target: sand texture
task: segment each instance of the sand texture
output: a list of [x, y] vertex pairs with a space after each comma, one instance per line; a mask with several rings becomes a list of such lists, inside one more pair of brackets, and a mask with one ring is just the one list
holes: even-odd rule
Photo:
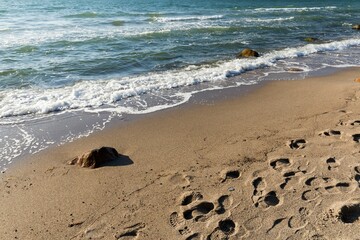
[[[140, 119], [108, 128], [94, 135], [60, 147], [50, 149], [30, 157], [2, 175], [0, 203], [0, 239], [188, 239], [360, 239], [360, 83], [353, 81], [360, 77], [360, 68], [353, 68], [328, 76], [295, 81], [274, 81], [244, 96], [218, 101], [193, 100], [191, 104], [149, 115]], [[88, 169], [65, 164], [70, 160], [87, 151], [103, 146], [113, 147], [126, 158], [94, 169]]]

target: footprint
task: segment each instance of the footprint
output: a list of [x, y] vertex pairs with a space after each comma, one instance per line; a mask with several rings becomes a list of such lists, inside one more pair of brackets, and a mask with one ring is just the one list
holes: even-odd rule
[[232, 198], [231, 197], [227, 195], [225, 195], [221, 196], [218, 200], [218, 205], [216, 209], [215, 208], [215, 212], [218, 214], [222, 214], [225, 213], [227, 209], [231, 206], [232, 202]]
[[349, 183], [345, 182], [341, 182], [336, 184], [336, 188], [340, 190], [342, 192], [349, 192], [351, 190], [350, 187], [351, 185]]
[[185, 240], [198, 240], [202, 239], [202, 238], [201, 234], [197, 233], [195, 233], [191, 235], [186, 238]]
[[318, 196], [319, 198], [320, 193], [315, 189], [316, 190], [308, 190], [303, 192], [301, 198], [302, 200], [306, 201], [310, 201], [315, 200]]
[[339, 212], [339, 219], [344, 223], [348, 224], [358, 222], [360, 218], [360, 203], [352, 203], [354, 204], [349, 204], [342, 206]]
[[318, 135], [323, 136], [340, 136], [341, 134], [341, 132], [336, 130], [329, 130], [322, 132]]
[[353, 140], [354, 141], [358, 143], [360, 142], [360, 134], [354, 134], [353, 136], [352, 134]]
[[272, 192], [267, 193], [264, 199], [264, 202], [269, 206], [274, 206], [278, 205], [280, 201], [279, 200], [277, 196], [275, 191], [270, 191]]
[[244, 223], [245, 228], [250, 231], [255, 231], [261, 228], [262, 226], [262, 218], [258, 217], [255, 217], [250, 219], [245, 222]]
[[229, 236], [235, 233], [236, 231], [236, 225], [234, 221], [230, 219], [227, 219], [223, 220], [218, 223], [218, 227], [216, 227], [213, 231], [206, 239], [209, 240], [222, 240], [229, 239]]
[[178, 231], [180, 234], [181, 235], [187, 235], [191, 233], [190, 228], [189, 230], [188, 226], [186, 226], [183, 228], [178, 230]]
[[175, 228], [179, 225], [181, 225], [183, 223], [180, 218], [179, 214], [177, 212], [173, 212], [170, 216], [169, 222], [172, 227]]
[[261, 177], [257, 177], [259, 178], [254, 179], [252, 183], [252, 186], [253, 184], [255, 190], [254, 189], [254, 193], [256, 191], [263, 190], [266, 188], [266, 184], [265, 180]]
[[287, 158], [280, 158], [278, 159], [272, 160], [270, 163], [270, 165], [273, 169], [278, 170], [282, 169], [282, 168], [290, 166], [290, 164], [291, 164], [289, 159]]
[[257, 207], [259, 206], [259, 203], [263, 197], [262, 195], [263, 191], [266, 187], [266, 183], [263, 179], [262, 177], [257, 177], [259, 178], [254, 179], [252, 183], [252, 184], [254, 188], [252, 199], [253, 202], [256, 208]]
[[288, 146], [292, 149], [301, 149], [305, 148], [306, 141], [304, 140], [306, 139], [296, 139], [294, 140], [290, 140], [290, 143], [289, 141]]
[[222, 179], [221, 182], [224, 182], [229, 179], [235, 179], [239, 178], [241, 174], [239, 170], [229, 170], [227, 171], [223, 171], [222, 175]]
[[360, 120], [356, 120], [352, 122], [351, 121], [350, 125], [355, 126], [360, 126]]
[[182, 186], [180, 187], [185, 187], [189, 185], [190, 183], [190, 178], [188, 176], [178, 173], [176, 173], [170, 177], [169, 178], [169, 182], [175, 187]]
[[356, 174], [354, 178], [356, 182], [357, 180], [358, 183], [359, 188], [360, 186], [360, 174]]
[[308, 223], [305, 217], [304, 219], [304, 216], [298, 215], [297, 215], [295, 216], [290, 217], [290, 218], [288, 222], [288, 227], [294, 229], [300, 229], [305, 227]]
[[235, 231], [236, 225], [234, 221], [230, 219], [226, 219], [219, 222], [219, 229], [226, 235], [232, 235]]
[[306, 174], [307, 172], [306, 170], [300, 171], [301, 170], [297, 171], [293, 171], [285, 172], [283, 175], [283, 177], [288, 178], [295, 177], [297, 175]]
[[292, 179], [290, 178], [285, 178], [284, 182], [281, 184], [280, 183], [280, 188], [282, 189], [286, 189], [285, 188], [290, 180]]
[[114, 237], [117, 239], [125, 240], [129, 239], [135, 239], [138, 235], [140, 230], [146, 227], [144, 223], [137, 223], [137, 224], [130, 226], [126, 228], [125, 229], [121, 234], [118, 234]]
[[326, 160], [326, 162], [328, 165], [328, 170], [331, 171], [336, 169], [339, 165], [336, 161], [337, 160], [333, 157], [329, 158]]
[[202, 199], [203, 197], [201, 193], [197, 192], [192, 192], [190, 193], [185, 193], [183, 197], [183, 200], [181, 201], [181, 205], [184, 206], [188, 205], [194, 202]]
[[320, 187], [329, 182], [329, 178], [323, 177], [325, 178], [321, 177], [312, 177], [308, 179], [305, 182], [305, 183], [307, 186], [311, 186]]
[[192, 208], [188, 210], [184, 211], [183, 215], [186, 220], [189, 220], [195, 218], [197, 219], [202, 216], [207, 214], [213, 210], [215, 206], [214, 205], [213, 203], [204, 201], [205, 202], [202, 202]]

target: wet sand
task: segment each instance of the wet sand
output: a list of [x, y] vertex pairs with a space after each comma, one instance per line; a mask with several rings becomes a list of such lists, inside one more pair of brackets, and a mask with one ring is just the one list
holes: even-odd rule
[[[273, 81], [240, 97], [233, 96], [217, 101], [202, 101], [198, 99], [185, 106], [161, 111], [136, 120], [109, 127], [100, 132], [60, 147], [51, 148], [32, 156], [1, 175], [0, 218], [0, 236], [4, 239], [221, 239], [355, 239], [358, 234], [360, 219], [360, 83], [353, 81], [360, 77], [360, 68], [352, 68], [327, 76], [295, 81]], [[124, 157], [120, 160], [95, 169], [87, 169], [65, 164], [69, 160], [87, 151], [102, 146], [115, 147]]]

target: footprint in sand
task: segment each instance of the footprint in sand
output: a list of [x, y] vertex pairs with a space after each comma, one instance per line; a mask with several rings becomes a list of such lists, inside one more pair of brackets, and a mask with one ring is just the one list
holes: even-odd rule
[[300, 207], [302, 208], [299, 208], [298, 213], [295, 215], [290, 217], [288, 221], [288, 227], [292, 229], [296, 229], [296, 230], [304, 228], [308, 223], [307, 218], [311, 213], [309, 210], [304, 207]]
[[224, 214], [228, 208], [232, 205], [233, 200], [231, 196], [227, 195], [222, 195], [218, 200], [218, 205], [215, 210], [216, 213], [220, 215], [220, 214]]
[[169, 181], [171, 185], [173, 185], [175, 187], [185, 187], [190, 185], [190, 177], [179, 173], [176, 173], [174, 174], [168, 178]]
[[270, 191], [272, 192], [267, 193], [264, 198], [264, 201], [267, 206], [274, 206], [278, 205], [280, 201], [275, 191]]
[[286, 167], [289, 167], [291, 164], [290, 160], [287, 158], [279, 158], [277, 159], [271, 160], [270, 162], [270, 166], [275, 170], [281, 170]]
[[259, 217], [253, 217], [255, 218], [251, 218], [245, 222], [244, 223], [245, 228], [249, 231], [255, 231], [261, 228], [262, 226], [262, 219]]
[[237, 179], [241, 176], [241, 172], [238, 170], [224, 170], [221, 174], [221, 182], [225, 182], [225, 181], [233, 179]]
[[227, 238], [235, 233], [236, 233], [236, 228], [237, 228], [236, 224], [233, 220], [229, 219], [227, 219], [219, 221], [218, 225], [213, 231], [206, 239], [208, 240], [227, 239], [229, 239]]
[[302, 200], [307, 201], [312, 201], [316, 199], [320, 196], [320, 191], [319, 193], [318, 189], [314, 189], [316, 190], [308, 190], [303, 192], [301, 198]]
[[349, 125], [354, 126], [360, 126], [360, 120], [352, 120], [345, 122], [345, 123], [341, 121], [338, 125], [342, 125], [349, 126]]
[[343, 223], [350, 224], [357, 222], [359, 222], [360, 218], [360, 202], [355, 202], [347, 204], [346, 204], [341, 207], [339, 212], [338, 214], [339, 218]]
[[202, 235], [198, 233], [194, 233], [192, 234], [185, 239], [186, 240], [201, 240], [202, 239]]
[[321, 136], [325, 136], [327, 137], [330, 136], [340, 136], [341, 134], [341, 132], [337, 130], [328, 130], [324, 131], [318, 134]]
[[261, 177], [256, 177], [252, 182], [252, 184], [254, 188], [252, 199], [253, 202], [256, 208], [259, 204], [259, 200], [264, 196], [262, 196], [263, 192], [264, 191], [266, 187], [266, 183], [264, 179]]
[[115, 239], [128, 240], [137, 239], [138, 236], [140, 231], [145, 228], [145, 224], [143, 223], [138, 223], [123, 229], [125, 230], [121, 233], [116, 235], [115, 238]]
[[[180, 201], [180, 212], [174, 212], [170, 214], [169, 220], [169, 224], [178, 231], [181, 235], [186, 236], [186, 239], [192, 240], [199, 239], [203, 239], [203, 235], [199, 232], [192, 232], [192, 228], [198, 225], [196, 228], [205, 228], [209, 225], [208, 221], [216, 214], [219, 216], [227, 212], [231, 206], [233, 202], [232, 196], [228, 195], [223, 195], [218, 198], [216, 205], [212, 202], [203, 200], [203, 195], [198, 192], [188, 192], [183, 195]], [[221, 231], [219, 232], [225, 236], [231, 235], [232, 230], [230, 229], [235, 228], [230, 221], [224, 220], [218, 223], [219, 226], [215, 229]], [[213, 231], [212, 236], [214, 237], [217, 231]], [[215, 239], [217, 238], [210, 238]]]
[[318, 187], [322, 187], [327, 184], [330, 180], [330, 178], [324, 177], [312, 177], [308, 179], [305, 182], [305, 183], [307, 186]]
[[189, 193], [185, 193], [182, 199], [181, 204], [182, 206], [186, 206], [196, 201], [203, 199], [203, 197], [201, 193], [197, 192], [191, 192]]
[[204, 201], [187, 210], [183, 212], [183, 216], [185, 220], [195, 219], [195, 221], [199, 220], [200, 218], [209, 213], [215, 208], [215, 205], [211, 202]]
[[290, 140], [287, 145], [292, 149], [301, 149], [305, 148], [306, 142], [306, 140], [304, 139], [296, 139], [294, 140]]
[[340, 182], [335, 185], [331, 186], [327, 186], [323, 189], [325, 189], [325, 193], [331, 194], [348, 193], [349, 193], [355, 190], [354, 188], [351, 188], [351, 184], [346, 182]]
[[354, 141], [358, 143], [360, 142], [360, 134], [354, 134], [353, 136], [352, 134], [353, 141]]
[[335, 170], [341, 165], [336, 161], [335, 157], [331, 157], [327, 159], [326, 162], [328, 166], [328, 170], [331, 171]]

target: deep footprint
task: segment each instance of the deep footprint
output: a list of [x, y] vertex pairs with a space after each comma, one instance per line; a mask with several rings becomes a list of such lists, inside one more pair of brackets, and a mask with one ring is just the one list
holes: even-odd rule
[[197, 192], [193, 192], [189, 194], [184, 197], [181, 203], [182, 206], [184, 206], [188, 205], [193, 202], [199, 200], [201, 200], [203, 197], [201, 193]]
[[207, 214], [215, 208], [214, 204], [210, 202], [203, 202], [188, 210], [186, 210], [183, 214], [184, 218], [187, 220], [189, 220], [195, 217], [194, 215], [199, 216], [205, 215]]
[[296, 140], [291, 140], [288, 146], [292, 149], [301, 149], [305, 148], [306, 141], [304, 140], [306, 139], [294, 139]]
[[328, 170], [330, 171], [335, 168], [339, 166], [338, 165], [334, 157], [332, 157], [328, 159], [327, 158], [326, 162], [328, 165]]
[[272, 191], [270, 192], [265, 196], [264, 201], [268, 206], [274, 206], [278, 205], [280, 201], [279, 200], [277, 196], [275, 191]]
[[360, 142], [360, 134], [354, 134], [353, 136], [352, 134], [353, 140], [354, 141], [358, 143]]
[[341, 132], [336, 130], [327, 130], [329, 131], [325, 131], [319, 134], [321, 136], [337, 136], [341, 135]]
[[201, 239], [201, 235], [199, 233], [195, 233], [186, 238], [186, 240], [200, 240]]
[[287, 158], [279, 158], [281, 159], [277, 159], [270, 162], [270, 165], [273, 169], [277, 170], [290, 165], [290, 160]]
[[235, 179], [239, 178], [241, 174], [240, 175], [240, 171], [236, 170], [229, 170], [231, 171], [227, 171], [224, 175], [222, 181], [223, 182], [224, 182], [229, 179]]
[[339, 215], [340, 220], [344, 223], [353, 223], [359, 220], [360, 216], [360, 203], [356, 203], [358, 204], [352, 204], [343, 206], [340, 210]]
[[230, 235], [235, 232], [235, 229], [236, 225], [231, 219], [227, 219], [219, 222], [219, 227], [222, 232], [227, 235]]
[[360, 126], [360, 120], [356, 120], [354, 121], [349, 125], [356, 126]]
[[215, 211], [217, 214], [221, 214], [225, 213], [227, 206], [228, 208], [231, 204], [231, 199], [228, 195], [225, 195], [221, 196], [218, 200], [218, 206]]
[[174, 228], [179, 225], [180, 221], [179, 223], [179, 216], [177, 212], [173, 212], [170, 216], [169, 222], [172, 227]]

